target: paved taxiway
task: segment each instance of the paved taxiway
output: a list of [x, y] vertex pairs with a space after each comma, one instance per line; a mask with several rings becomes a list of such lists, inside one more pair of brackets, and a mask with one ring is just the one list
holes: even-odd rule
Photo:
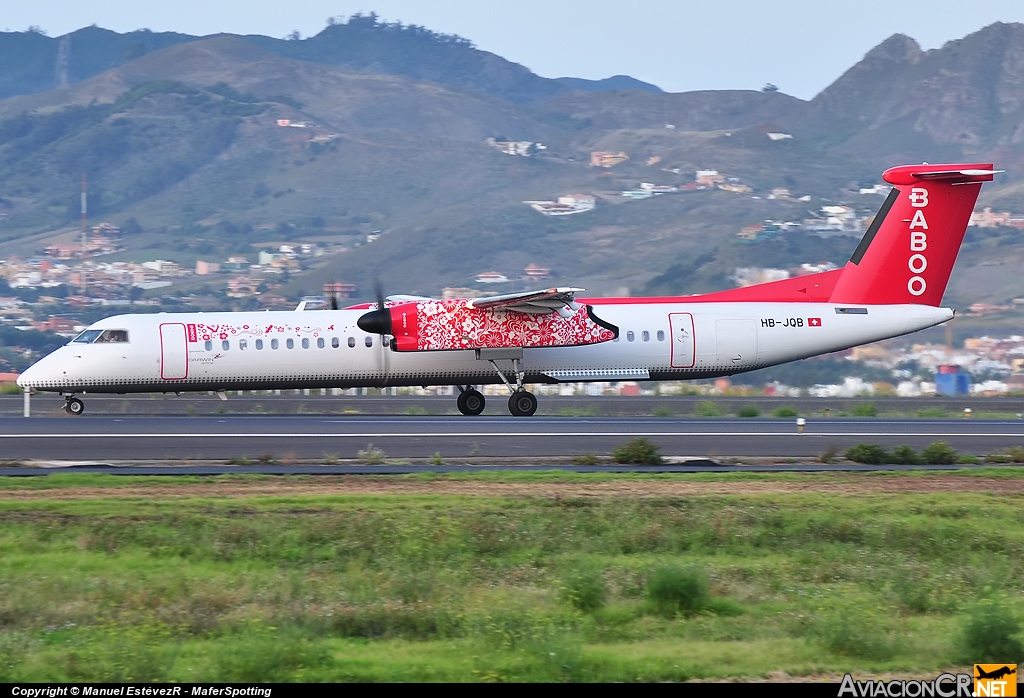
[[0, 460], [150, 461], [163, 459], [208, 461], [243, 457], [255, 460], [268, 454], [276, 459], [322, 459], [326, 453], [338, 458], [352, 458], [371, 443], [392, 458], [427, 458], [438, 452], [443, 458], [490, 457], [537, 458], [590, 454], [605, 455], [629, 439], [642, 435], [659, 445], [664, 455], [716, 458], [730, 456], [817, 456], [831, 446], [843, 449], [860, 442], [879, 443], [889, 448], [905, 443], [917, 449], [941, 439], [963, 452], [982, 454], [1024, 444], [1024, 423], [1015, 420], [835, 419], [809, 420], [804, 434], [798, 434], [793, 419], [691, 419], [640, 417], [621, 418], [503, 417], [257, 416], [188, 418], [118, 417], [90, 414], [80, 418], [0, 418]]

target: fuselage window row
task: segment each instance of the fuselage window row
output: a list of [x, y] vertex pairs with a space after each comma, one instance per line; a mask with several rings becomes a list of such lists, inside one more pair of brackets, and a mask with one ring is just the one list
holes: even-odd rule
[[[238, 349], [244, 351], [248, 349], [248, 340], [241, 338], [238, 342]], [[301, 338], [301, 347], [308, 350], [312, 346], [309, 338]], [[322, 337], [316, 339], [316, 347], [321, 349], [326, 348], [326, 340]], [[255, 339], [254, 346], [256, 350], [262, 350], [264, 347], [264, 340], [260, 339]], [[341, 343], [338, 337], [332, 337], [331, 342], [331, 348], [340, 348]], [[206, 351], [213, 351], [213, 340], [205, 340], [204, 347]], [[222, 340], [221, 346], [223, 351], [230, 351], [230, 340]], [[290, 338], [286, 340], [286, 348], [291, 349], [295, 348], [295, 344], [293, 339]], [[348, 346], [353, 349], [356, 344], [355, 337], [348, 337]], [[373, 346], [373, 337], [365, 337], [365, 344], [368, 348]], [[277, 349], [280, 342], [276, 339], [272, 339], [270, 345], [271, 349]], [[112, 341], [122, 341], [120, 340], [109, 340]]]

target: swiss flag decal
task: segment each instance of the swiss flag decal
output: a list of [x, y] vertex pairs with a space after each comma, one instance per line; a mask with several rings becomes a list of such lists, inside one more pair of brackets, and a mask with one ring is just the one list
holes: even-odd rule
[[815, 317], [813, 318], [808, 318], [808, 326], [813, 327], [820, 327], [822, 323], [820, 317]]

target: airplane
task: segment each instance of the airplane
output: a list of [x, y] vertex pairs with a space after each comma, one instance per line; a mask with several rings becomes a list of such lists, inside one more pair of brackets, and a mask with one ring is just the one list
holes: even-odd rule
[[840, 269], [701, 295], [646, 298], [578, 298], [583, 289], [566, 287], [480, 298], [442, 300], [410, 296], [397, 296], [343, 309], [244, 312], [125, 314], [102, 319], [25, 371], [16, 382], [25, 390], [61, 393], [67, 413], [80, 416], [85, 409], [79, 394], [206, 391], [248, 390], [452, 385], [458, 387], [457, 407], [463, 415], [479, 415], [485, 408], [485, 396], [473, 386], [503, 383], [509, 391], [508, 410], [513, 416], [532, 416], [538, 401], [526, 384], [602, 381], [672, 381], [727, 376], [919, 331], [952, 320], [955, 311], [940, 304], [981, 186], [998, 173], [991, 164], [924, 164], [889, 168], [882, 177], [893, 187], [847, 264]]

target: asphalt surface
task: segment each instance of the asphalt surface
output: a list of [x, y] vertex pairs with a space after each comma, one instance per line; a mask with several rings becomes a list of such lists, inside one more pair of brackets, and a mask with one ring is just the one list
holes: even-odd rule
[[117, 461], [262, 459], [283, 462], [325, 458], [353, 458], [370, 444], [384, 451], [389, 459], [428, 458], [437, 453], [448, 459], [469, 457], [535, 459], [542, 463], [545, 456], [609, 455], [614, 448], [635, 437], [643, 436], [660, 446], [662, 455], [710, 458], [771, 456], [794, 457], [817, 456], [833, 445], [841, 450], [857, 443], [877, 443], [889, 448], [902, 444], [918, 449], [938, 440], [947, 441], [957, 450], [978, 455], [1024, 444], [1024, 422], [1015, 420], [810, 418], [802, 435], [792, 419], [698, 419], [647, 417], [513, 417], [319, 416], [120, 417], [101, 415], [77, 417], [0, 418], [0, 460]]
[[[714, 396], [559, 396], [539, 395], [538, 416], [652, 416], [694, 417], [699, 409], [711, 401], [724, 415], [734, 415], [739, 408], [756, 406], [765, 417], [780, 407], [794, 408], [805, 416], [823, 416], [827, 409], [833, 416], [852, 412], [859, 406], [871, 404], [881, 413], [915, 415], [926, 410], [942, 410], [952, 415], [961, 413], [966, 406], [977, 412], [1010, 416], [1024, 413], [1024, 397], [829, 398], [799, 398]], [[120, 395], [91, 394], [82, 396], [86, 407], [85, 417], [99, 415], [150, 416], [291, 415], [458, 415], [454, 396], [367, 395], [363, 396], [321, 395], [319, 391], [285, 391], [278, 395], [230, 393], [226, 402], [208, 393]], [[40, 393], [32, 396], [32, 415], [37, 416], [63, 416], [63, 399], [55, 394]], [[23, 407], [21, 395], [0, 395], [0, 416], [21, 416]], [[506, 396], [488, 396], [484, 416], [507, 416]]]

